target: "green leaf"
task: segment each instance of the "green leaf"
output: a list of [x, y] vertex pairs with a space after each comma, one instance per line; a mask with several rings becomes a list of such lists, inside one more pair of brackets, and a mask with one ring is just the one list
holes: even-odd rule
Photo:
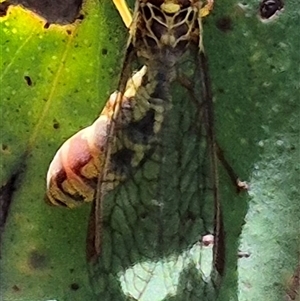
[[[84, 20], [68, 26], [51, 25], [48, 29], [43, 29], [44, 21], [31, 13], [18, 7], [11, 8], [7, 16], [1, 19], [1, 128], [1, 184], [5, 185], [13, 175], [18, 175], [16, 182], [5, 230], [2, 234], [1, 287], [1, 296], [6, 300], [44, 300], [48, 299], [67, 300], [91, 300], [86, 270], [85, 251], [85, 240], [89, 206], [71, 211], [47, 206], [44, 201], [46, 185], [45, 178], [49, 164], [58, 148], [63, 141], [96, 118], [108, 96], [117, 85], [121, 59], [127, 35], [126, 31], [112, 3], [105, 1], [88, 1], [84, 8]], [[29, 77], [32, 84], [28, 85]]]
[[[222, 300], [283, 300], [287, 285], [287, 281], [292, 275], [297, 266], [300, 242], [299, 229], [300, 208], [299, 203], [299, 120], [299, 83], [300, 73], [299, 66], [300, 58], [299, 53], [300, 41], [296, 34], [299, 21], [299, 1], [286, 1], [284, 9], [274, 20], [264, 23], [258, 18], [258, 2], [248, 1], [243, 5], [229, 0], [216, 4], [213, 18], [207, 18], [204, 28], [204, 42], [209, 59], [215, 94], [215, 105], [218, 139], [228, 159], [237, 171], [241, 179], [247, 181], [250, 186], [248, 197], [244, 199], [232, 197], [234, 192], [230, 191], [222, 195], [224, 202], [224, 214], [227, 238], [227, 262], [228, 270], [224, 282]], [[236, 260], [238, 250], [249, 252], [250, 257]], [[224, 31], [219, 24], [230, 23], [231, 30]]]
[[[1, 296], [6, 300], [93, 300], [93, 294], [88, 281], [85, 257], [85, 240], [89, 206], [73, 210], [51, 208], [44, 204], [45, 178], [48, 166], [56, 150], [63, 141], [96, 118], [108, 96], [117, 86], [121, 59], [127, 33], [111, 3], [107, 1], [98, 2], [89, 0], [84, 7], [85, 19], [69, 26], [50, 26], [49, 30], [43, 28], [44, 23], [29, 12], [24, 11], [18, 7], [11, 9], [8, 16], [0, 19], [1, 59], [1, 184], [5, 185], [15, 174], [17, 178], [7, 221], [1, 242]], [[257, 1], [248, 1], [246, 5], [237, 5], [236, 0], [216, 1], [214, 12], [204, 22], [204, 44], [209, 60], [214, 92], [218, 140], [228, 159], [243, 180], [249, 181], [250, 193], [239, 197], [226, 179], [226, 173], [222, 174], [222, 201], [226, 231], [227, 247], [226, 273], [219, 300], [282, 300], [286, 290], [286, 283], [297, 266], [299, 251], [299, 114], [299, 43], [298, 28], [300, 7], [296, 0], [287, 1], [284, 10], [277, 19], [268, 23], [262, 23], [257, 16], [258, 8]], [[250, 258], [237, 259], [238, 250], [250, 252]], [[184, 274], [179, 281], [187, 281]]]

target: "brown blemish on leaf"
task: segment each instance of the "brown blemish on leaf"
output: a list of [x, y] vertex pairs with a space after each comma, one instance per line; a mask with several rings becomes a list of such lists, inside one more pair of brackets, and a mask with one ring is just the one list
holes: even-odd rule
[[20, 287], [19, 287], [16, 285], [15, 284], [12, 288], [13, 291], [16, 292], [20, 292], [21, 291]]
[[[18, 171], [16, 174], [12, 175], [8, 181], [0, 188], [0, 246], [1, 244], [1, 238], [4, 231], [5, 225], [9, 211], [10, 206], [12, 201], [13, 194], [15, 190], [15, 184], [17, 179], [19, 175]], [[2, 148], [3, 150], [3, 145]]]
[[299, 296], [300, 278], [300, 266], [299, 264], [294, 273], [288, 282], [288, 286], [286, 291], [286, 295], [285, 297], [286, 301], [300, 301]]
[[227, 32], [232, 30], [233, 28], [232, 20], [229, 16], [226, 16], [219, 18], [216, 23], [217, 28], [223, 32]]
[[46, 267], [47, 265], [47, 259], [45, 255], [39, 251], [35, 250], [34, 250], [29, 254], [28, 263], [29, 267], [33, 269], [42, 269]]
[[60, 124], [55, 118], [53, 121], [53, 128], [55, 129], [59, 129], [60, 128]]
[[82, 20], [83, 16], [80, 12], [82, 5], [83, 0], [66, 0], [62, 1], [52, 0], [37, 1], [27, 0], [9, 0], [1, 3], [0, 6], [0, 16], [5, 16], [7, 12], [9, 6], [15, 6], [20, 5], [29, 10], [35, 13], [41, 17], [46, 20], [45, 28], [47, 28], [52, 24], [58, 24], [62, 25], [74, 23], [76, 19]]
[[73, 283], [70, 285], [70, 289], [74, 291], [76, 291], [80, 288], [78, 284], [77, 283]]
[[102, 48], [101, 52], [102, 54], [103, 55], [107, 55], [108, 51], [106, 48]]
[[7, 155], [11, 154], [11, 152], [9, 146], [6, 144], [1, 144], [1, 153]]
[[0, 17], [2, 17], [6, 16], [8, 8], [9, 8], [10, 4], [8, 1], [3, 1], [5, 2], [0, 3]]

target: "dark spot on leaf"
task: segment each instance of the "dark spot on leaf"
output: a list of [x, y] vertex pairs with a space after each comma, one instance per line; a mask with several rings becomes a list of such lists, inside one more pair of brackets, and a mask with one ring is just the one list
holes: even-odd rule
[[72, 33], [72, 31], [68, 29], [67, 31], [66, 31], [68, 35], [71, 35]]
[[47, 22], [46, 24], [45, 22], [44, 29], [48, 29], [49, 28], [51, 24]]
[[84, 15], [82, 14], [80, 14], [77, 19], [79, 20], [83, 20], [84, 19]]
[[269, 19], [270, 18], [283, 8], [284, 4], [283, 5], [283, 1], [279, 0], [263, 0], [260, 4], [259, 11], [261, 18], [265, 19]]
[[101, 53], [102, 51], [102, 55], [107, 55], [108, 51], [106, 48], [102, 48]]
[[0, 4], [0, 17], [2, 17], [6, 15], [7, 13], [8, 8], [10, 5], [9, 1], [5, 1], [1, 3]]
[[196, 219], [196, 217], [194, 213], [190, 211], [188, 211], [187, 215], [187, 219], [193, 221], [197, 220]]
[[143, 211], [140, 215], [141, 220], [142, 219], [145, 219], [147, 216], [148, 215], [144, 212]]
[[28, 76], [24, 76], [24, 78], [28, 86], [32, 86], [32, 81], [30, 77]]
[[65, 1], [57, 0], [44, 0], [40, 1], [26, 0], [10, 0], [6, 2], [10, 5], [20, 5], [28, 9], [37, 14], [45, 19], [47, 23], [46, 22], [45, 28], [47, 28], [52, 24], [69, 24], [74, 22], [78, 18], [82, 21], [82, 15], [79, 15], [82, 5], [83, 0], [63, 0]]
[[47, 70], [52, 74], [54, 74], [54, 71], [50, 68], [48, 66]]
[[220, 18], [219, 18], [216, 23], [217, 28], [222, 31], [225, 32], [231, 31], [233, 28], [233, 26], [231, 18], [227, 16], [225, 16]]
[[35, 250], [31, 252], [28, 259], [28, 263], [31, 268], [36, 269], [42, 269], [46, 267], [47, 265], [47, 260], [45, 255], [40, 252], [36, 250]]
[[55, 118], [53, 121], [53, 128], [55, 129], [59, 129], [60, 128], [60, 124]]
[[7, 152], [8, 150], [8, 145], [4, 144], [2, 144], [1, 147], [3, 152]]
[[72, 273], [74, 272], [74, 268], [72, 268], [69, 270], [71, 274]]
[[71, 290], [74, 290], [75, 291], [79, 289], [79, 285], [76, 283], [72, 283], [70, 286]]
[[2, 234], [4, 231], [5, 225], [9, 211], [10, 206], [13, 199], [13, 194], [16, 188], [16, 182], [19, 175], [21, 171], [18, 171], [17, 173], [11, 176], [8, 180], [0, 189], [0, 241], [1, 239]]
[[22, 290], [16, 285], [15, 284], [12, 288], [12, 289], [14, 292], [18, 292]]

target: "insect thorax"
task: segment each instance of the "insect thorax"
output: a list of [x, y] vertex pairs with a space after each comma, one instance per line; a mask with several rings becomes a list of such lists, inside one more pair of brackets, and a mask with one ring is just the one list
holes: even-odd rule
[[[159, 134], [167, 112], [172, 107], [172, 102], [170, 90], [171, 84], [176, 79], [177, 66], [180, 62], [182, 57], [187, 51], [191, 43], [198, 43], [199, 35], [199, 21], [200, 1], [183, 0], [174, 2], [168, 1], [140, 0], [139, 2], [132, 32], [132, 42], [138, 56], [147, 67], [147, 71], [143, 76], [141, 83], [136, 89], [133, 99], [128, 107], [128, 120], [124, 122], [118, 122], [120, 129], [117, 134], [119, 143], [115, 143], [115, 150], [111, 153], [116, 154], [122, 154], [122, 156], [113, 156], [113, 161], [117, 161], [117, 164], [112, 164], [112, 175], [119, 174], [121, 178], [128, 178], [127, 172], [133, 167], [139, 166], [149, 151], [153, 150], [159, 139]], [[127, 164], [123, 164], [114, 158], [125, 157], [122, 153], [125, 149], [130, 151], [126, 152], [128, 159]]]
[[151, 66], [152, 61], [165, 66], [170, 67], [175, 65], [188, 48], [190, 43], [195, 41], [199, 36], [199, 21], [200, 1], [180, 0], [173, 3], [173, 1], [145, 1], [141, 0], [139, 10], [136, 21], [136, 28], [134, 28], [133, 43], [136, 49], [138, 49], [138, 55], [146, 60], [146, 64]]

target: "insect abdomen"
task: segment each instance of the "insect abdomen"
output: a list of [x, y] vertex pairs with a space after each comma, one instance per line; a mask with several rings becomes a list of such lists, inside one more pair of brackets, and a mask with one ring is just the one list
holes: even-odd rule
[[[104, 157], [103, 150], [106, 144], [109, 127], [111, 122], [103, 116], [100, 116], [92, 125], [78, 132], [66, 141], [57, 152], [49, 167], [47, 175], [47, 196], [49, 201], [54, 205], [59, 205], [66, 206], [71, 208], [79, 205], [84, 202], [91, 202], [94, 197], [94, 193], [97, 182], [98, 175], [103, 167]], [[98, 133], [96, 138], [90, 134], [94, 132]]]
[[90, 202], [94, 200], [95, 193], [99, 179], [101, 180], [104, 194], [113, 189], [121, 182], [127, 179], [143, 161], [147, 153], [152, 150], [157, 138], [157, 134], [160, 130], [163, 119], [163, 114], [168, 102], [150, 96], [151, 92], [155, 91], [157, 85], [156, 81], [151, 83], [147, 82], [142, 84], [142, 79], [146, 72], [146, 68], [144, 67], [129, 79], [124, 94], [116, 92], [111, 95], [99, 118], [90, 126], [80, 131], [67, 140], [59, 149], [49, 167], [47, 175], [47, 197], [50, 204], [73, 208], [85, 202]]

